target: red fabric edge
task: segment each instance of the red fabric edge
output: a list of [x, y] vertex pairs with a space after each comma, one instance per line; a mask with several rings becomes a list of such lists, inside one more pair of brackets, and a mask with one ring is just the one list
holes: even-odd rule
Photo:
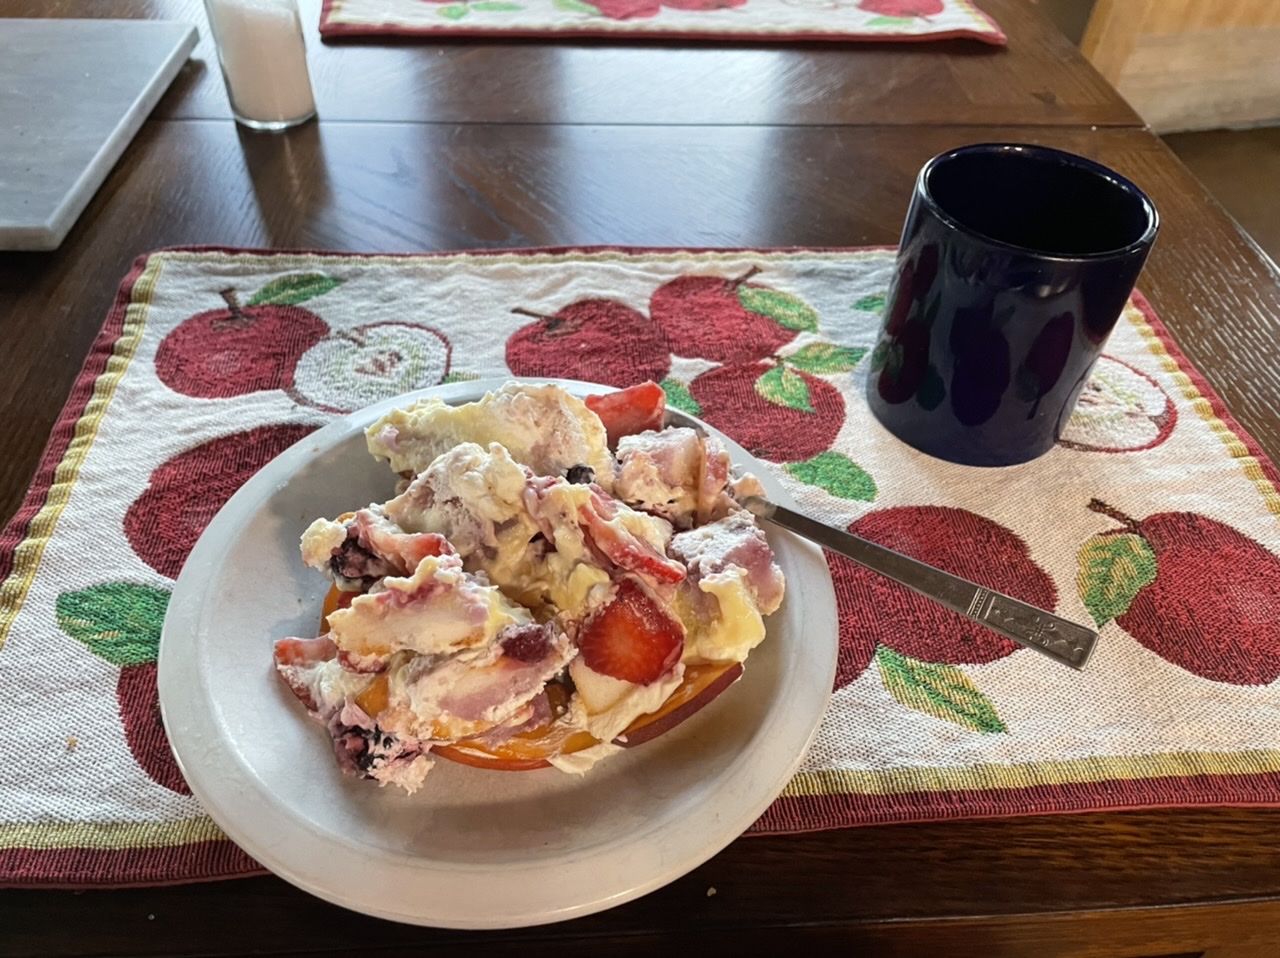
[[[746, 835], [784, 835], [863, 825], [920, 823], [930, 821], [1184, 807], [1280, 807], [1280, 772], [1240, 775], [1181, 776], [1018, 788], [902, 793], [890, 795], [782, 796], [747, 830]], [[0, 537], [0, 582], [11, 573], [14, 551], [28, 534], [31, 521], [44, 505], [55, 474], [121, 334], [134, 286], [152, 255], [159, 252], [220, 252], [228, 254], [308, 255], [350, 258], [400, 258], [588, 253], [614, 251], [632, 254], [681, 252], [772, 253], [892, 251], [896, 246], [737, 248], [711, 247], [642, 247], [610, 245], [382, 253], [295, 249], [288, 250], [194, 245], [161, 248], [139, 255], [122, 281], [103, 327], [93, 344], [53, 430], [25, 499]], [[266, 870], [228, 840], [146, 849], [0, 849], [0, 887], [53, 887], [71, 889], [167, 885], [266, 874]], [[1191, 365], [1145, 296], [1135, 290], [1133, 301], [1168, 353], [1222, 420], [1257, 460], [1268, 479], [1280, 486], [1280, 472], [1253, 438], [1234, 419], [1207, 380]], [[125, 868], [134, 876], [125, 882], [109, 873]], [[185, 872], [177, 879], [164, 870], [177, 867]], [[799, 826], [800, 815], [811, 823]]]
[[467, 26], [407, 27], [390, 24], [379, 25], [335, 24], [330, 22], [334, 0], [323, 0], [319, 29], [322, 40], [347, 37], [399, 36], [404, 37], [518, 38], [605, 39], [640, 39], [686, 41], [720, 41], [769, 43], [788, 42], [925, 42], [955, 39], [971, 39], [997, 46], [1007, 45], [1007, 37], [993, 17], [971, 3], [972, 11], [993, 29], [993, 33], [962, 29], [922, 34], [859, 33], [784, 33], [682, 32], [593, 29], [558, 30], [473, 28]]
[[[968, 4], [972, 12], [987, 23], [994, 33], [990, 34], [978, 34], [975, 38], [998, 45], [1007, 44], [1007, 36], [994, 17], [978, 6], [976, 0], [971, 0]], [[326, 4], [331, 0], [325, 0]]]
[[1280, 488], [1280, 471], [1254, 439], [1232, 415], [1209, 382], [1193, 365], [1182, 351], [1145, 296], [1135, 290], [1132, 297], [1134, 303], [1169, 355], [1176, 363], [1181, 371], [1190, 379], [1202, 397], [1208, 401], [1214, 413], [1243, 444], [1258, 462], [1266, 478]]
[[413, 251], [403, 252], [364, 252], [314, 248], [260, 248], [225, 246], [213, 244], [192, 244], [155, 248], [139, 257], [144, 260], [157, 253], [168, 252], [191, 253], [225, 253], [229, 255], [290, 256], [306, 255], [355, 259], [389, 258], [394, 259], [437, 258], [460, 255], [478, 257], [512, 255], [516, 256], [586, 254], [617, 252], [626, 254], [719, 253], [731, 254], [774, 253], [837, 253], [890, 252], [898, 250], [897, 244], [870, 245], [850, 247], [786, 246], [775, 247], [661, 246], [642, 246], [619, 244], [596, 244], [535, 247], [509, 247]]
[[598, 39], [602, 40], [641, 39], [680, 41], [723, 41], [753, 43], [803, 42], [882, 42], [897, 43], [941, 41], [955, 39], [971, 39], [997, 46], [1007, 45], [1007, 38], [1003, 33], [991, 34], [960, 30], [915, 35], [905, 34], [830, 34], [782, 33], [772, 34], [668, 32], [645, 34], [635, 31], [581, 30], [568, 31], [519, 29], [492, 30], [465, 27], [417, 28], [328, 23], [320, 25], [321, 40], [361, 37], [440, 37], [511, 39], [545, 39], [550, 36], [562, 39]]
[[1134, 811], [1146, 809], [1201, 807], [1280, 807], [1280, 773], [1255, 773], [1240, 775], [1178, 776], [1008, 788], [916, 792], [885, 795], [787, 796], [779, 797], [749, 829], [747, 835], [795, 834], [854, 826], [921, 823], [948, 820], [1023, 817], [1070, 813]]
[[134, 285], [144, 270], [149, 254], [143, 254], [136, 258], [122, 281], [104, 324], [93, 343], [51, 433], [27, 493], [18, 509], [0, 534], [0, 583], [7, 579], [12, 570], [16, 549], [29, 535], [31, 523], [45, 504], [56, 475], [56, 471], [74, 437], [77, 425], [92, 398], [98, 377], [103, 374], [123, 329], [124, 320]]
[[[0, 850], [0, 888], [55, 887], [60, 890], [143, 887], [183, 884], [266, 874], [270, 873], [229, 840], [215, 840], [165, 847], [105, 850], [85, 848], [41, 849], [10, 848]], [[120, 879], [121, 874], [132, 876], [126, 880]]]

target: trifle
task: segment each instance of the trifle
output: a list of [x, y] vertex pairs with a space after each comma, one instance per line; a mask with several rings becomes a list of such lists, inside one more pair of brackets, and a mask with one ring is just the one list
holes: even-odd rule
[[727, 452], [715, 438], [689, 427], [665, 425], [665, 394], [654, 383], [580, 399], [558, 386], [511, 383], [463, 406], [429, 398], [392, 411], [366, 428], [367, 449], [400, 476], [394, 498], [311, 523], [301, 538], [302, 559], [332, 580], [319, 637], [281, 639], [275, 645], [275, 669], [329, 736], [342, 770], [415, 792], [438, 757], [499, 771], [550, 767], [579, 774], [622, 748], [641, 744], [676, 726], [738, 679], [749, 653], [766, 636], [764, 619], [782, 603], [785, 582], [763, 531], [736, 500], [763, 491], [752, 475], [734, 475]]

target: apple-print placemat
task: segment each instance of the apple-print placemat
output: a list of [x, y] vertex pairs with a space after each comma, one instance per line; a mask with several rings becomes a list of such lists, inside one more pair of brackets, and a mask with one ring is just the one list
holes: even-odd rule
[[700, 415], [766, 460], [804, 508], [819, 517], [1078, 620], [1099, 623], [1102, 638], [1088, 669], [1076, 674], [839, 559], [830, 560], [839, 600], [840, 667], [829, 713], [798, 775], [751, 831], [799, 831], [870, 823], [1187, 804], [1280, 804], [1280, 534], [1276, 471], [1186, 361], [1140, 297], [1128, 307], [1060, 444], [1039, 461], [995, 471], [933, 461], [891, 438], [869, 415], [863, 393], [897, 368], [872, 350], [895, 259], [891, 251], [704, 251], [608, 249], [390, 256], [204, 250], [167, 250], [141, 257], [125, 281], [54, 433], [32, 488], [0, 543], [0, 867], [0, 883], [82, 885], [183, 881], [259, 871], [204, 815], [173, 764], [157, 713], [154, 656], [171, 585], [200, 530], [244, 479], [281, 450], [340, 413], [407, 390], [463, 378], [548, 375], [625, 385], [648, 377], [662, 383], [672, 404]]
[[638, 39], [726, 39], [768, 42], [782, 40], [825, 41], [904, 41], [970, 38], [994, 44], [1007, 42], [998, 24], [971, 0], [324, 0], [319, 31], [323, 38], [381, 35], [535, 36], [541, 39], [603, 37]]

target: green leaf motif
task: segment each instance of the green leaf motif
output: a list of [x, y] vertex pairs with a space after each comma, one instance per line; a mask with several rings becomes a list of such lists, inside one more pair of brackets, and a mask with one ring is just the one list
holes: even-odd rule
[[112, 582], [91, 586], [82, 590], [61, 593], [56, 599], [55, 610], [58, 625], [66, 634], [83, 643], [95, 654], [113, 664], [122, 667], [156, 661], [161, 630], [170, 595], [168, 590], [124, 582]]
[[883, 310], [886, 300], [885, 294], [874, 294], [862, 298], [855, 303], [852, 308], [855, 310], [871, 312], [879, 312]]
[[471, 8], [478, 11], [489, 12], [505, 12], [518, 11], [523, 9], [518, 3], [505, 2], [502, 0], [478, 0], [478, 2], [471, 3]]
[[866, 22], [866, 26], [889, 26], [898, 27], [909, 26], [913, 24], [915, 18], [907, 17], [877, 16]]
[[458, 21], [469, 13], [469, 7], [465, 4], [452, 4], [438, 9], [438, 15], [447, 19]]
[[480, 374], [465, 372], [450, 372], [441, 380], [442, 384], [477, 381], [483, 378]]
[[1157, 560], [1148, 542], [1136, 533], [1123, 533], [1116, 535], [1098, 535], [1087, 541], [1078, 553], [1077, 585], [1083, 602], [1099, 627], [1125, 612], [1141, 589], [1155, 580], [1157, 575]]
[[873, 501], [877, 492], [876, 482], [868, 473], [843, 454], [833, 451], [825, 451], [804, 462], [785, 464], [784, 469], [799, 481], [824, 489], [836, 497], [858, 501]]
[[553, 0], [553, 6], [557, 9], [568, 12], [572, 12], [583, 13], [594, 16], [600, 16], [601, 12], [598, 8], [581, 0]]
[[978, 732], [989, 734], [1007, 732], [1007, 728], [992, 704], [963, 671], [953, 665], [923, 662], [901, 654], [883, 645], [876, 650], [875, 659], [886, 688], [897, 701], [908, 707]]
[[776, 366], [759, 377], [754, 384], [755, 390], [765, 399], [775, 404], [807, 413], [815, 413], [811, 404], [808, 384], [798, 373], [786, 366]]
[[819, 318], [815, 310], [796, 295], [776, 290], [743, 285], [738, 288], [738, 300], [744, 308], [771, 319], [785, 328], [802, 332], [818, 330]]
[[247, 306], [270, 305], [296, 305], [326, 293], [338, 286], [342, 280], [317, 273], [303, 273], [285, 276], [272, 281], [258, 291], [248, 302]]
[[667, 404], [690, 415], [699, 416], [702, 412], [702, 408], [692, 395], [685, 384], [672, 378], [666, 378], [660, 384], [666, 395]]
[[824, 343], [814, 343], [804, 347], [796, 353], [784, 358], [785, 362], [796, 369], [815, 374], [827, 374], [851, 371], [868, 351], [864, 348], [853, 348]]

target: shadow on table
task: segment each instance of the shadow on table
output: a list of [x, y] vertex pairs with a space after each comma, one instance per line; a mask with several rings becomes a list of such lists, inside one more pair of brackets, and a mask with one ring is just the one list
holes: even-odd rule
[[319, 123], [310, 121], [292, 129], [277, 133], [253, 132], [237, 125], [237, 132], [255, 198], [270, 245], [274, 247], [298, 246], [305, 237], [314, 235], [316, 223], [333, 207], [333, 195]]

